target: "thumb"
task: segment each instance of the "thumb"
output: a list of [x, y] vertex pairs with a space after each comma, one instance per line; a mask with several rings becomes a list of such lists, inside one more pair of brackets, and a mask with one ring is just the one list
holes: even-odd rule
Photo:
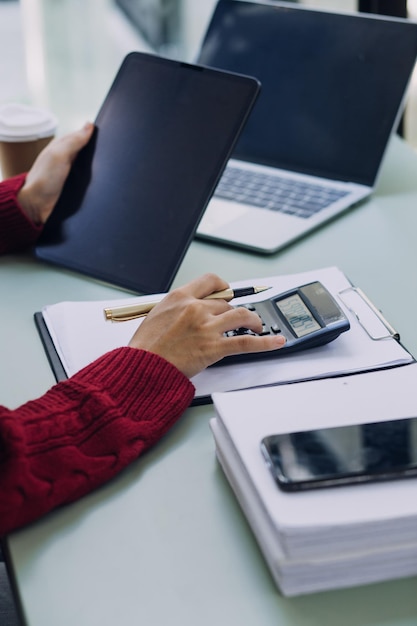
[[60, 146], [65, 149], [71, 162], [73, 161], [80, 150], [88, 143], [91, 138], [95, 128], [94, 124], [90, 122], [86, 122], [80, 130], [73, 132], [66, 136], [62, 138], [62, 143], [66, 145]]
[[91, 137], [95, 129], [95, 125], [90, 122], [86, 122], [82, 128], [78, 131], [73, 134], [73, 141], [75, 145], [75, 149], [80, 149], [87, 144]]

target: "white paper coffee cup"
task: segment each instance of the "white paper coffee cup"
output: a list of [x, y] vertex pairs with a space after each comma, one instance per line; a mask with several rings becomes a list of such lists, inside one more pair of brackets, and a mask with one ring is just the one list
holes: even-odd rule
[[54, 115], [47, 110], [22, 104], [9, 103], [0, 106], [0, 166], [3, 179], [28, 171], [41, 150], [48, 144], [55, 135], [57, 126], [57, 121]]

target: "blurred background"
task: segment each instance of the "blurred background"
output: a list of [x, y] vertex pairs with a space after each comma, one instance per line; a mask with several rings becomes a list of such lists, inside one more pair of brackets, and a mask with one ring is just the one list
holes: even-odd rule
[[[59, 119], [59, 134], [78, 128], [88, 119], [94, 119], [124, 56], [132, 50], [152, 51], [170, 57], [193, 61], [217, 0], [0, 0], [0, 104], [12, 101], [33, 104], [51, 109]], [[317, 0], [299, 0], [304, 5], [341, 11], [371, 10], [376, 12], [385, 10], [406, 11], [411, 20], [417, 18], [417, 0]], [[403, 127], [404, 138], [417, 150], [417, 76], [415, 72], [411, 85]]]

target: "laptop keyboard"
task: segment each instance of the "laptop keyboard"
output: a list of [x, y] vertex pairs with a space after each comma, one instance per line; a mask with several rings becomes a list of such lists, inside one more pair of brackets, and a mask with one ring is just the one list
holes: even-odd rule
[[215, 192], [217, 197], [261, 208], [293, 215], [304, 218], [308, 218], [347, 195], [347, 191], [328, 187], [318, 184], [299, 181], [274, 174], [272, 175], [252, 171], [232, 165], [228, 165], [225, 170]]

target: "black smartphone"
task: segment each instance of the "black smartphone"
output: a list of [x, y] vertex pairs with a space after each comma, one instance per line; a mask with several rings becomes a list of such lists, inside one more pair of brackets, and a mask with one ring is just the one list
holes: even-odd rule
[[261, 442], [261, 451], [272, 474], [279, 487], [285, 491], [297, 491], [323, 487], [330, 487], [386, 480], [417, 477], [417, 416], [381, 422], [376, 422], [272, 435], [265, 437]]

